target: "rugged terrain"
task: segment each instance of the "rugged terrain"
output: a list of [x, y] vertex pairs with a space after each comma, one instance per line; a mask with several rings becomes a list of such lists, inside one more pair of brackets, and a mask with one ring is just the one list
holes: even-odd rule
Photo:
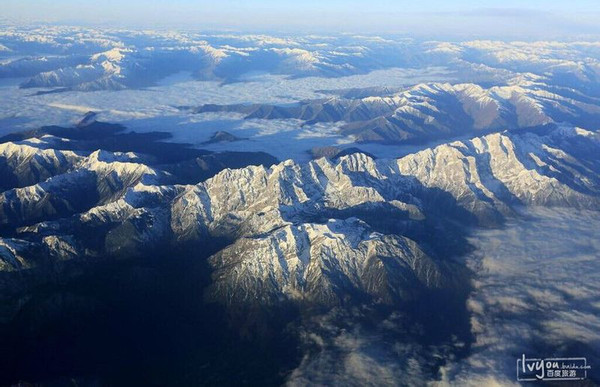
[[507, 86], [495, 86], [487, 89], [475, 84], [421, 84], [381, 96], [379, 90], [366, 89], [353, 98], [351, 93], [344, 93], [342, 97], [334, 97], [323, 100], [306, 101], [290, 106], [267, 105], [263, 104], [222, 106], [216, 105], [205, 105], [191, 110], [195, 113], [222, 112], [242, 113], [245, 119], [267, 119], [271, 120], [292, 119], [300, 120], [304, 126], [319, 123], [341, 123], [340, 134], [349, 136], [358, 142], [403, 143], [422, 143], [437, 139], [449, 139], [460, 136], [481, 134], [504, 129], [517, 129], [567, 121], [587, 128], [599, 119], [598, 99], [575, 93], [570, 89], [547, 85], [531, 75], [532, 80], [512, 79]]
[[[47, 263], [69, 260], [91, 261], [102, 258], [142, 256], [156, 249], [168, 249], [185, 244], [221, 240], [224, 248], [210, 258], [214, 279], [207, 297], [228, 304], [276, 304], [281, 298], [325, 305], [341, 304], [350, 293], [390, 302], [402, 301], [419, 286], [439, 288], [448, 282], [444, 270], [452, 250], [444, 251], [440, 242], [449, 237], [443, 231], [432, 239], [431, 230], [451, 224], [496, 226], [518, 206], [537, 205], [598, 209], [600, 202], [599, 158], [600, 144], [597, 133], [573, 127], [551, 125], [518, 132], [503, 132], [437, 146], [394, 160], [376, 160], [358, 152], [335, 160], [319, 159], [303, 165], [288, 161], [270, 166], [254, 166], [224, 170], [195, 185], [172, 184], [182, 180], [173, 164], [152, 163], [150, 154], [98, 151], [87, 154], [80, 151], [49, 149], [48, 136], [1, 144], [4, 188], [0, 221], [7, 237], [3, 239], [2, 269], [7, 273], [32, 270]], [[198, 166], [184, 162], [186, 175]], [[90, 127], [77, 129], [83, 134]]]
[[[599, 46], [596, 42], [441, 42], [361, 36], [299, 37], [71, 28], [24, 29], [12, 26], [0, 32], [0, 88], [0, 111], [0, 384], [27, 382], [88, 385], [108, 384], [217, 385], [393, 384], [400, 379], [411, 385], [426, 380], [460, 384], [474, 375], [487, 377], [490, 364], [511, 365], [496, 372], [513, 381], [513, 352], [533, 350], [600, 359], [597, 345], [596, 238], [590, 230], [600, 209]], [[557, 262], [560, 282], [548, 277]], [[535, 214], [557, 211], [540, 222]], [[553, 334], [546, 343], [538, 332]], [[489, 353], [502, 357], [492, 363]]]

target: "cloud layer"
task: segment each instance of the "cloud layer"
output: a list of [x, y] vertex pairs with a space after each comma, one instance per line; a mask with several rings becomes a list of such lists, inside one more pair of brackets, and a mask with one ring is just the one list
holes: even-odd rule
[[592, 366], [600, 360], [600, 304], [597, 299], [600, 292], [600, 241], [596, 235], [600, 225], [600, 213], [538, 208], [525, 214], [523, 219], [511, 220], [504, 229], [477, 231], [470, 240], [478, 250], [466, 260], [475, 273], [475, 290], [468, 302], [475, 341], [471, 355], [463, 362], [449, 366], [445, 371], [446, 380], [452, 383], [472, 383], [476, 376], [487, 376], [503, 384], [510, 384], [515, 382], [514, 368], [517, 357], [524, 353], [531, 357], [587, 357]]

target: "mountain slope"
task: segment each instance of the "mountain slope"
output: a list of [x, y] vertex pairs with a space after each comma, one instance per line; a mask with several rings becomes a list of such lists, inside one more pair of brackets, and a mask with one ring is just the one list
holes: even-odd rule
[[[258, 166], [224, 170], [208, 180], [195, 185], [156, 184], [162, 172], [131, 161], [131, 157], [99, 151], [84, 159], [79, 170], [60, 175], [38, 185], [4, 192], [1, 197], [5, 222], [30, 224], [16, 232], [16, 239], [4, 242], [22, 248], [4, 250], [4, 267], [34, 266], [40, 260], [72, 259], [83, 262], [93, 257], [133, 257], [184, 246], [206, 246], [197, 250], [198, 259], [209, 258], [215, 280], [206, 297], [232, 307], [237, 304], [264, 305], [283, 299], [327, 305], [343, 303], [348, 293], [357, 299], [368, 297], [386, 302], [399, 302], [411, 298], [413, 289], [445, 286], [451, 276], [445, 263], [459, 241], [461, 228], [470, 224], [496, 225], [522, 205], [545, 205], [600, 209], [600, 162], [597, 157], [600, 147], [598, 133], [577, 128], [549, 126], [541, 129], [491, 134], [470, 140], [445, 144], [394, 160], [376, 160], [359, 153], [341, 157], [335, 161], [320, 159], [301, 165], [288, 160], [269, 168]], [[81, 181], [93, 172], [104, 176], [92, 186], [102, 195], [93, 208], [83, 210], [71, 204], [73, 216], [55, 220], [57, 213], [51, 211], [68, 204], [69, 198], [85, 186]], [[45, 251], [46, 259], [31, 253], [35, 249]], [[49, 220], [34, 224], [45, 217]]]
[[261, 105], [205, 105], [191, 110], [195, 113], [216, 112], [235, 112], [244, 114], [246, 119], [300, 119], [307, 125], [326, 122], [343, 122], [339, 133], [351, 136], [356, 142], [422, 142], [434, 139], [447, 139], [468, 134], [538, 126], [554, 122], [568, 121], [586, 127], [600, 117], [599, 103], [581, 95], [572, 95], [568, 89], [554, 89], [543, 83], [530, 81], [519, 85], [497, 86], [485, 89], [475, 84], [458, 84], [452, 85], [447, 83], [419, 84], [387, 96], [379, 96], [352, 98], [334, 98], [304, 102], [291, 106]]

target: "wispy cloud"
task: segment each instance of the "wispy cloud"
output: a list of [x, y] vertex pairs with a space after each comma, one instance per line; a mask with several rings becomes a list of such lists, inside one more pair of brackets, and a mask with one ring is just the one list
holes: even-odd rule
[[600, 306], [598, 302], [600, 291], [600, 241], [597, 237], [597, 231], [600, 227], [600, 213], [562, 210], [536, 209], [531, 218], [511, 221], [505, 229], [480, 231], [471, 238], [471, 242], [478, 247], [477, 252], [468, 259], [468, 263], [476, 273], [475, 290], [468, 304], [472, 315], [472, 329], [476, 339], [472, 349], [472, 355], [462, 362], [449, 365], [445, 371], [446, 381], [462, 384], [472, 382], [475, 376], [488, 376], [503, 383], [513, 383], [516, 357], [523, 353], [536, 357], [584, 356], [595, 365], [600, 361]]
[[545, 9], [519, 8], [477, 8], [469, 11], [458, 12], [458, 14], [465, 16], [476, 17], [510, 18], [522, 19], [534, 17], [545, 17], [555, 14]]

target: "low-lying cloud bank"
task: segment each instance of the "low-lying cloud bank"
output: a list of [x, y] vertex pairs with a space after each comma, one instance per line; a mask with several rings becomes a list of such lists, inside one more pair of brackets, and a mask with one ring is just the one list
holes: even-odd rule
[[[385, 385], [517, 385], [515, 367], [517, 358], [524, 354], [530, 357], [586, 357], [591, 367], [588, 378], [598, 381], [598, 374], [594, 368], [600, 364], [600, 280], [600, 240], [597, 235], [600, 225], [600, 212], [537, 208], [523, 214], [522, 218], [510, 220], [503, 229], [477, 230], [469, 240], [477, 249], [466, 258], [467, 265], [474, 271], [473, 292], [468, 301], [473, 341], [466, 356], [456, 355], [465, 344], [459, 340], [434, 345], [425, 343], [422, 329], [418, 326], [408, 326], [401, 313], [393, 313], [377, 323], [365, 322], [372, 310], [357, 309], [352, 312], [333, 311], [305, 325], [304, 341], [310, 344], [304, 359], [288, 380], [288, 384], [294, 386], [310, 384]], [[437, 372], [436, 361], [445, 358], [446, 364]]]
[[517, 357], [524, 353], [530, 357], [586, 357], [593, 368], [588, 376], [597, 379], [598, 375], [594, 369], [600, 362], [600, 272], [600, 239], [597, 234], [600, 227], [600, 213], [595, 212], [536, 208], [526, 213], [525, 218], [510, 221], [504, 229], [477, 231], [470, 240], [478, 249], [467, 261], [476, 274], [474, 285], [475, 290], [467, 305], [472, 314], [472, 330], [475, 336], [472, 353], [464, 362], [447, 367], [445, 376], [448, 380], [463, 383], [473, 382], [473, 377], [481, 375], [493, 376], [500, 384], [510, 384], [516, 381], [515, 366]]

